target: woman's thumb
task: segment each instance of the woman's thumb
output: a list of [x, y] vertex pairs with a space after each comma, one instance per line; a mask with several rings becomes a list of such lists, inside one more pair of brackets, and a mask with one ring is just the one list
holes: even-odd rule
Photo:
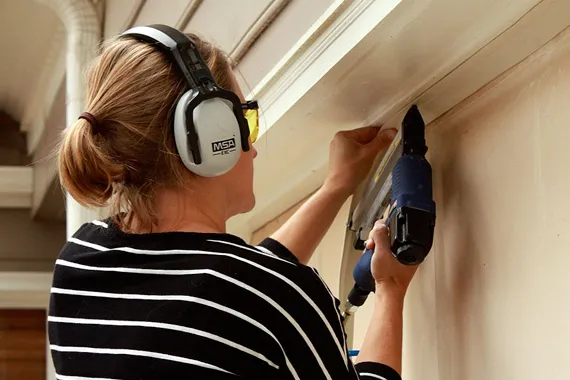
[[373, 240], [375, 246], [377, 250], [382, 251], [390, 251], [390, 243], [389, 232], [384, 220], [380, 220], [376, 222], [374, 227], [370, 235], [370, 239]]

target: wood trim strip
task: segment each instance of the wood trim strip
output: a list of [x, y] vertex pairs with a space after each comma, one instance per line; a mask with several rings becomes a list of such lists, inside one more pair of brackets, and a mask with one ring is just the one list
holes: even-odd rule
[[229, 54], [234, 68], [239, 62], [248, 52], [254, 44], [265, 31], [281, 13], [291, 2], [291, 0], [273, 0], [260, 15], [254, 23], [253, 23], [240, 40], [232, 49]]
[[176, 24], [176, 28], [182, 31], [186, 28], [191, 20], [195, 14], [197, 10], [202, 3], [202, 0], [193, 0], [188, 3], [188, 4], [180, 18]]
[[134, 25], [140, 14], [143, 8], [146, 3], [146, 0], [137, 0], [136, 4], [133, 8], [123, 27], [123, 30], [126, 30], [130, 28]]

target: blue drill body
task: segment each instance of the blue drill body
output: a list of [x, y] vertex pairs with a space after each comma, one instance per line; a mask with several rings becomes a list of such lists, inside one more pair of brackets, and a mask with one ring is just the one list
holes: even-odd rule
[[[435, 223], [436, 208], [432, 193], [432, 174], [431, 167], [425, 156], [427, 149], [425, 142], [425, 124], [416, 106], [412, 106], [406, 115], [402, 124], [402, 140], [403, 148], [402, 153], [392, 171], [392, 185], [390, 211], [386, 222], [390, 232], [390, 247], [393, 256], [405, 265], [418, 265], [424, 260], [432, 246]], [[374, 291], [375, 283], [371, 271], [371, 261], [373, 250], [367, 249], [360, 258], [353, 272], [355, 286], [349, 295], [348, 300], [349, 305], [361, 306], [369, 293]]]

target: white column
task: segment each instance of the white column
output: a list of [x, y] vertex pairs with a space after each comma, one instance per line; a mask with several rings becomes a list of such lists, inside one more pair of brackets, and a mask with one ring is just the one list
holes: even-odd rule
[[68, 239], [75, 233], [82, 224], [97, 219], [98, 215], [97, 211], [88, 209], [83, 207], [79, 204], [68, 194], [66, 196], [66, 234]]
[[[100, 22], [93, 4], [88, 0], [35, 0], [49, 7], [56, 13], [63, 23], [66, 29], [67, 37], [66, 72], [66, 122], [69, 126], [75, 121], [83, 110], [85, 101], [85, 82], [84, 73], [89, 63], [95, 56], [101, 35]], [[67, 233], [68, 239], [82, 223], [92, 220], [96, 217], [96, 212], [84, 209], [68, 195], [67, 200]], [[51, 356], [48, 356], [47, 375], [47, 380], [55, 380], [55, 373], [51, 361]]]
[[[84, 74], [88, 64], [95, 56], [101, 35], [100, 24], [96, 11], [92, 3], [87, 0], [35, 0], [48, 6], [57, 13], [66, 28], [67, 36], [66, 73], [66, 124], [71, 125], [78, 117], [84, 108], [85, 100], [85, 79]], [[97, 212], [83, 208], [67, 194], [67, 208], [66, 212], [67, 222], [67, 234], [68, 238], [77, 230], [82, 223], [90, 221], [97, 217]]]

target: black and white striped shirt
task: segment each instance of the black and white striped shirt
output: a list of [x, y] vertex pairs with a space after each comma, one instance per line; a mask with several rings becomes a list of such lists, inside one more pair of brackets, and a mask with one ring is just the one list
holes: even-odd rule
[[232, 379], [236, 377], [251, 379], [371, 379], [390, 380], [401, 379], [393, 369], [378, 363], [362, 363], [354, 366], [348, 355], [338, 302], [314, 269], [299, 263], [293, 254], [275, 240], [267, 239], [258, 246], [250, 246], [241, 239], [229, 234], [171, 232], [138, 235], [124, 234], [109, 220], [84, 224], [64, 247], [56, 263], [48, 319], [50, 345], [58, 379], [99, 379], [128, 380], [159, 379]]

